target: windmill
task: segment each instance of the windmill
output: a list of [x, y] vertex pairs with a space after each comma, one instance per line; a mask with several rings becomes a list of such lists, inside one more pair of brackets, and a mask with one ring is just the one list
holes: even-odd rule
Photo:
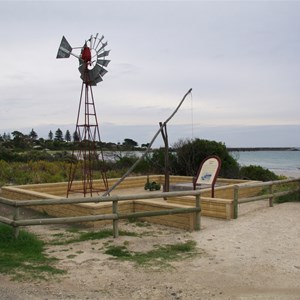
[[[66, 38], [63, 35], [56, 58], [68, 58], [72, 55], [78, 59], [80, 76], [82, 83], [75, 132], [77, 140], [72, 154], [76, 157], [76, 162], [72, 163], [70, 167], [67, 191], [67, 198], [70, 193], [83, 193], [84, 197], [88, 195], [92, 196], [94, 192], [99, 193], [99, 192], [108, 190], [108, 185], [103, 152], [101, 146], [100, 134], [96, 112], [92, 87], [96, 85], [103, 80], [103, 77], [107, 72], [106, 68], [110, 61], [105, 58], [109, 55], [110, 50], [104, 50], [108, 42], [103, 42], [104, 36], [98, 37], [98, 32], [95, 36], [91, 35], [89, 39], [85, 41], [84, 45], [80, 47], [72, 48]], [[100, 183], [98, 188], [93, 180], [93, 172], [100, 169], [103, 185]], [[79, 188], [77, 184], [73, 184], [75, 177], [80, 172], [82, 184]], [[75, 51], [79, 51], [78, 55]]]

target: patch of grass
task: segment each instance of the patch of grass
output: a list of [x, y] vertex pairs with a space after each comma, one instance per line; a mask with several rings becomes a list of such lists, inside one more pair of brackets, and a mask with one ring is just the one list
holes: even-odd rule
[[[49, 242], [50, 245], [57, 245], [55, 246], [61, 245], [65, 245], [87, 241], [99, 240], [113, 237], [113, 233], [112, 229], [103, 229], [105, 230], [86, 232], [80, 232], [76, 233], [73, 237], [62, 239], [60, 235], [56, 236], [60, 238], [53, 241]], [[136, 233], [124, 230], [120, 230], [119, 233], [120, 236], [134, 236], [138, 237], [140, 235]]]
[[67, 252], [71, 250], [72, 249], [61, 249], [60, 252]]
[[134, 223], [138, 220], [137, 219], [136, 217], [128, 217], [128, 219], [127, 219], [129, 223]]
[[55, 233], [57, 234], [52, 234], [53, 237], [64, 237], [64, 233]]
[[138, 227], [150, 227], [151, 225], [150, 223], [143, 221], [138, 220], [138, 218], [134, 217], [129, 217], [127, 220], [129, 224], [136, 223], [133, 225], [136, 225]]
[[170, 266], [168, 262], [174, 261], [180, 259], [185, 259], [193, 256], [197, 254], [196, 245], [196, 241], [188, 241], [184, 243], [180, 243], [172, 245], [158, 246], [157, 248], [147, 252], [131, 252], [124, 246], [109, 246], [105, 253], [113, 256], [118, 259], [127, 260], [134, 262], [139, 265], [144, 266]]
[[110, 246], [105, 252], [105, 254], [107, 254], [111, 255], [115, 257], [122, 258], [128, 258], [132, 257], [132, 255], [127, 249], [125, 246]]
[[[107, 230], [103, 230], [95, 232], [86, 232], [78, 233], [78, 236], [64, 240], [58, 240], [50, 242], [49, 244], [54, 245], [64, 245], [79, 242], [91, 240], [98, 240], [112, 237], [114, 232], [110, 229], [105, 229]], [[119, 233], [120, 236], [138, 236], [138, 234], [134, 232], [124, 231], [120, 230]]]
[[21, 230], [20, 231], [18, 239], [15, 240], [13, 228], [7, 225], [0, 224], [0, 273], [9, 274], [14, 274], [14, 278], [22, 278], [26, 279], [31, 278], [35, 278], [46, 279], [48, 275], [60, 274], [65, 272], [52, 266], [53, 262], [57, 259], [47, 257], [44, 253], [44, 249], [45, 245], [43, 241], [39, 240], [34, 234]]
[[137, 223], [136, 221], [136, 226], [139, 227], [152, 227], [150, 226], [152, 225], [147, 222], [138, 221]]

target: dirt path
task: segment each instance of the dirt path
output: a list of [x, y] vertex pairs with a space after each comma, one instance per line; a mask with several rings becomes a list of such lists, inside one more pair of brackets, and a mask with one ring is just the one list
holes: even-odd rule
[[[227, 299], [300, 299], [300, 203], [288, 203], [276, 205], [272, 208], [267, 207], [267, 202], [259, 202], [240, 205], [240, 217], [236, 220], [227, 221], [202, 217], [202, 231], [191, 233], [165, 227], [153, 225], [144, 228], [129, 224], [121, 224], [120, 229], [124, 230], [145, 232], [144, 237], [121, 237], [117, 239], [108, 238], [104, 240], [90, 241], [61, 246], [52, 246], [47, 249], [48, 254], [59, 258], [58, 267], [67, 270], [67, 274], [50, 280], [46, 282], [14, 282], [7, 276], [0, 275], [0, 299], [101, 299], [105, 300], [116, 299]], [[103, 253], [103, 247], [104, 243], [119, 245], [126, 243], [127, 247], [136, 251], [146, 251], [157, 245], [192, 240], [196, 241], [199, 252], [198, 256], [185, 260], [173, 262], [172, 267], [166, 268], [157, 265], [151, 268], [141, 268], [130, 262], [113, 260], [110, 256]], [[37, 226], [29, 229], [47, 238], [65, 230], [56, 226], [47, 227]]]

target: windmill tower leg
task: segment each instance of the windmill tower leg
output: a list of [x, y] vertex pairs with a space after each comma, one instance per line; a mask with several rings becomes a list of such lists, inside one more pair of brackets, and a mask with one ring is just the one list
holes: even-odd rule
[[[92, 86], [87, 83], [83, 82], [81, 92], [77, 118], [76, 127], [76, 134], [78, 138], [78, 142], [74, 142], [75, 146], [72, 154], [76, 158], [76, 162], [71, 164], [69, 172], [69, 177], [67, 193], [67, 198], [70, 193], [81, 193], [85, 196], [87, 195], [92, 197], [93, 193], [97, 193], [108, 190], [108, 185], [105, 167], [104, 157], [101, 145], [100, 133], [98, 123], [95, 107]], [[95, 171], [100, 170], [100, 176], [102, 177], [102, 181], [95, 183], [93, 179]], [[76, 175], [81, 177], [81, 186], [75, 185], [74, 182]]]

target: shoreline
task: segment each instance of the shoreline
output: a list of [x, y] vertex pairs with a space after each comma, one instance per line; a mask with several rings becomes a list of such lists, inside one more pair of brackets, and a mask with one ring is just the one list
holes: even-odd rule
[[300, 170], [278, 170], [268, 169], [277, 175], [280, 176], [284, 176], [288, 178], [300, 178]]
[[300, 151], [300, 148], [298, 147], [227, 147], [227, 150], [230, 152], [238, 152], [255, 151]]

